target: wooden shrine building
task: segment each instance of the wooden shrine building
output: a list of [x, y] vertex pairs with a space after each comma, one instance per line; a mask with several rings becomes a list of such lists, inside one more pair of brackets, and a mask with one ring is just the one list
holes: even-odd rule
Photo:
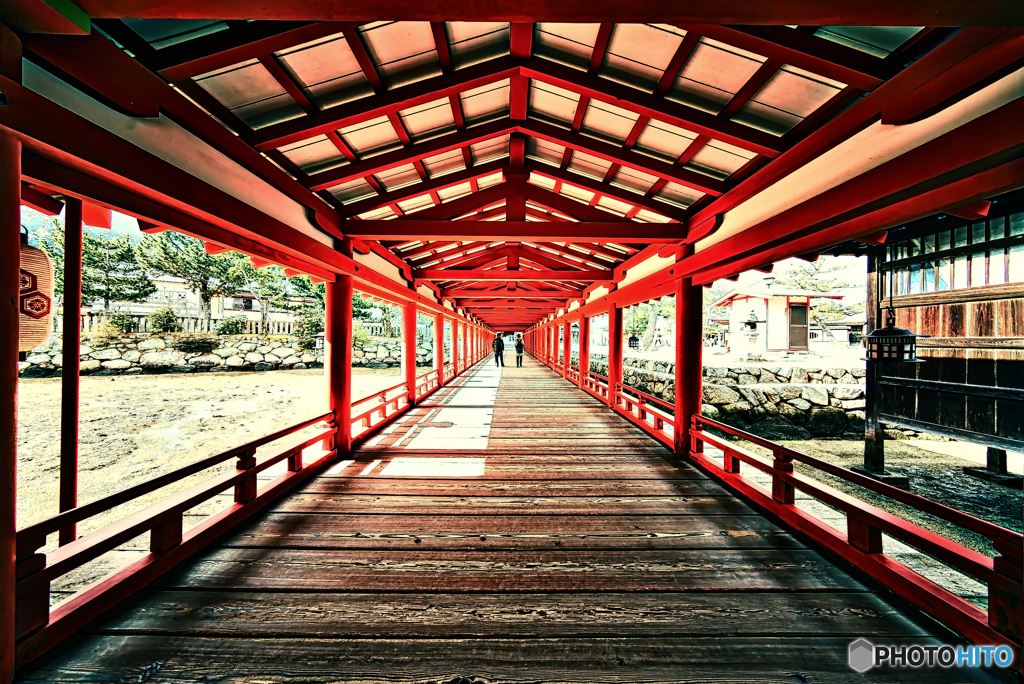
[[[1019, 205], [1000, 200], [1024, 185], [1024, 5], [998, 0], [879, 3], [810, 0], [626, 3], [537, 1], [479, 3], [199, 0], [9, 0], [0, 5], [0, 649], [0, 681], [397, 681], [420, 682], [567, 681], [994, 681], [1022, 671], [1022, 534], [702, 416], [702, 286], [797, 255], [809, 259], [852, 241], [869, 247], [879, 308], [891, 273], [898, 325], [933, 336], [920, 347], [937, 364], [879, 370], [880, 417], [985, 436], [994, 448], [1021, 449]], [[79, 332], [63, 332], [58, 506], [50, 519], [21, 527], [15, 520], [19, 322], [46, 309], [21, 274], [19, 215], [21, 203], [65, 219], [64, 305], [80, 290], [82, 214], [105, 208], [135, 217], [144, 232], [175, 231], [201, 239], [210, 254], [232, 251], [326, 284], [325, 389], [290, 425], [177, 471], [153, 467], [153, 479], [87, 502], [78, 500]], [[675, 298], [673, 396], [669, 402], [623, 385], [623, 309], [667, 296]], [[402, 307], [402, 382], [361, 400], [352, 393], [353, 293]], [[879, 645], [992, 645], [1013, 658], [985, 668], [915, 668], [863, 662], [864, 639]], [[61, 579], [130, 547], [137, 554], [67, 597], [58, 597]], [[488, 358], [495, 333], [524, 332], [528, 356], [522, 368], [499, 368]], [[972, 534], [985, 553], [888, 511], [895, 504]], [[607, 331], [607, 375], [590, 370], [590, 325]], [[434, 330], [434, 367], [418, 374], [415, 342], [424, 322]], [[913, 555], [961, 574], [973, 593], [940, 583]], [[152, 495], [158, 500], [94, 531], [88, 521]], [[805, 474], [814, 470], [872, 492], [872, 504]], [[159, 491], [223, 463], [235, 468], [160, 498]]]

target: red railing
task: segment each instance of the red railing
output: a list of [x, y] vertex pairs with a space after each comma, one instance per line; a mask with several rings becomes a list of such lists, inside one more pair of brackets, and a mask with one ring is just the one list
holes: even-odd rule
[[415, 397], [416, 401], [418, 401], [437, 389], [440, 385], [439, 374], [437, 370], [432, 370], [427, 373], [416, 378]]
[[579, 383], [579, 370], [578, 366], [569, 365], [566, 374], [567, 379], [572, 381], [578, 385]]
[[675, 424], [674, 407], [666, 402], [631, 387], [616, 382], [614, 407], [617, 411], [670, 447], [674, 446], [674, 430]]
[[353, 402], [351, 414], [352, 435], [353, 441], [365, 436], [376, 428], [409, 408], [408, 385], [405, 381], [395, 386], [381, 391], [362, 399]]
[[582, 388], [589, 393], [603, 401], [607, 401], [608, 393], [608, 378], [604, 376], [597, 374], [587, 370], [584, 374]]
[[[1009, 637], [1021, 645], [1023, 535], [855, 472], [707, 418], [696, 416], [692, 419], [690, 453], [691, 458], [785, 522], [840, 555], [914, 605], [977, 644], [1005, 643]], [[989, 539], [1000, 556], [993, 559], [793, 470], [796, 461]], [[883, 552], [884, 533], [988, 585], [988, 612], [945, 589]], [[847, 529], [845, 534], [795, 506], [796, 489], [847, 515]], [[707, 433], [708, 427], [772, 450], [772, 460]], [[741, 462], [767, 474], [771, 477], [771, 492], [741, 474]], [[706, 444], [722, 452], [721, 465], [703, 451]]]
[[455, 377], [456, 374], [454, 365], [451, 363], [443, 365], [442, 382], [446, 383], [450, 380]]
[[[18, 662], [23, 664], [45, 651], [209, 543], [309, 476], [334, 456], [333, 437], [338, 429], [330, 422], [312, 435], [293, 439], [257, 457], [256, 450], [323, 421], [333, 421], [333, 414], [328, 413], [202, 460], [104, 498], [70, 510], [20, 530], [16, 537], [17, 575], [16, 634], [21, 640], [17, 652]], [[208, 480], [46, 554], [40, 551], [52, 534], [234, 458], [237, 469]], [[148, 532], [150, 540], [150, 553], [128, 567], [112, 573], [72, 596], [50, 611], [50, 582]], [[184, 531], [184, 513], [233, 487], [235, 502], [191, 529]], [[257, 480], [258, 474], [287, 459], [289, 471], [259, 488]], [[303, 463], [304, 450], [320, 442], [324, 443], [308, 466]]]

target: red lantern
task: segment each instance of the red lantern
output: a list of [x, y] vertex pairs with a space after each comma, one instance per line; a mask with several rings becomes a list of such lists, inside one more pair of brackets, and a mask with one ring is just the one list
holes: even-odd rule
[[51, 261], [45, 252], [28, 244], [27, 234], [22, 234], [20, 253], [19, 324], [19, 351], [29, 351], [44, 342], [52, 328], [54, 279]]

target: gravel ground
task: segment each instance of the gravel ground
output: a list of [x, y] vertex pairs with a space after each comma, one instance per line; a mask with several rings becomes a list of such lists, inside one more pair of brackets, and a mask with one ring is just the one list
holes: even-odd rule
[[[146, 480], [326, 412], [326, 388], [322, 369], [253, 373], [206, 373], [199, 375], [172, 374], [105, 377], [82, 376], [80, 405], [79, 504], [84, 504]], [[58, 502], [60, 379], [31, 379], [19, 381], [18, 450], [18, 528], [55, 516]], [[230, 463], [205, 471], [80, 525], [80, 536], [233, 467]], [[355, 369], [353, 394], [355, 399], [395, 385], [400, 381], [395, 370]]]

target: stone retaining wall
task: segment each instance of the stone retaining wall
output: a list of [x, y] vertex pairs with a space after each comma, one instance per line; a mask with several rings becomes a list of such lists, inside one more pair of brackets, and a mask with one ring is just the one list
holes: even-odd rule
[[[208, 353], [188, 353], [174, 349], [175, 342], [188, 335], [175, 334], [141, 335], [137, 334], [111, 338], [85, 338], [80, 347], [80, 366], [82, 375], [128, 375], [146, 373], [222, 371], [262, 371], [291, 368], [298, 369], [323, 367], [322, 350], [304, 350], [298, 347], [298, 338], [290, 336], [243, 335], [216, 335], [221, 345]], [[29, 352], [25, 361], [19, 363], [20, 377], [31, 378], [59, 376], [61, 372], [63, 343], [60, 335], [52, 335], [43, 344]], [[400, 339], [380, 338], [353, 345], [353, 367], [386, 368], [401, 365]], [[431, 367], [433, 359], [433, 343], [429, 341], [417, 348], [417, 366]]]

